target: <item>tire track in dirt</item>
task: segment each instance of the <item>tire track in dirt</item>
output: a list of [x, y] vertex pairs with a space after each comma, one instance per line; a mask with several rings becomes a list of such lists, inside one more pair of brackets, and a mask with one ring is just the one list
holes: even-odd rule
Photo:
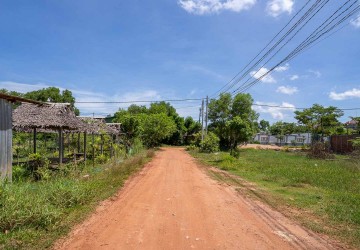
[[164, 148], [158, 152], [152, 161], [146, 165], [142, 171], [128, 182], [116, 197], [103, 203], [91, 217], [72, 231], [68, 238], [55, 244], [55, 249], [331, 249], [336, 248], [315, 234], [309, 232], [259, 201], [254, 201], [242, 196], [231, 186], [227, 186], [212, 179], [200, 168], [196, 164], [193, 158], [182, 149], [178, 148]]

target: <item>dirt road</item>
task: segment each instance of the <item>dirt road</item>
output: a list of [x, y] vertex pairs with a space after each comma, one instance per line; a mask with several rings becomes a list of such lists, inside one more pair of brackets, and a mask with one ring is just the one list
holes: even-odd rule
[[217, 182], [206, 175], [204, 171], [196, 165], [193, 158], [182, 149], [174, 148], [165, 148], [158, 152], [154, 158], [138, 175], [128, 182], [118, 196], [100, 206], [95, 214], [82, 224], [76, 227], [65, 242], [57, 244], [56, 249], [332, 249], [333, 247], [316, 235], [305, 230], [262, 203], [255, 202], [241, 196], [230, 186]]

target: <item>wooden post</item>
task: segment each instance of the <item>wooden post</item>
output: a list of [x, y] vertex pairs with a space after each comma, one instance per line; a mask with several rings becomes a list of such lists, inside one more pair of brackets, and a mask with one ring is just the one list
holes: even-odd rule
[[77, 141], [78, 139], [77, 144], [77, 152], [80, 153], [80, 149], [81, 151], [80, 146], [80, 133], [79, 131], [78, 136]]
[[84, 161], [86, 165], [87, 152], [86, 154], [87, 148], [87, 132], [84, 132]]
[[59, 130], [59, 163], [60, 167], [63, 161], [63, 131], [61, 127]]
[[12, 107], [11, 103], [5, 100], [1, 99], [0, 100], [0, 156], [0, 181], [2, 182], [6, 180], [10, 183], [12, 180]]
[[94, 141], [95, 143], [94, 133], [92, 133], [92, 156], [93, 168], [95, 165], [95, 148]]
[[101, 144], [100, 145], [101, 149], [99, 150], [101, 150], [101, 154], [103, 154], [103, 134], [101, 134]]
[[37, 137], [37, 131], [35, 127], [33, 130], [33, 153], [36, 154], [36, 150], [37, 146], [36, 143], [37, 145], [37, 139], [36, 141]]

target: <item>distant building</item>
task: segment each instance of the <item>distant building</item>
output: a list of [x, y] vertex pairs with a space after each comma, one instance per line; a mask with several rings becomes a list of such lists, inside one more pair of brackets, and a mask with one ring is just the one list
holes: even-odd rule
[[352, 129], [357, 130], [358, 128], [358, 121], [354, 120], [351, 120], [349, 121], [344, 124], [347, 129]]
[[264, 133], [259, 133], [254, 136], [253, 140], [256, 141], [260, 142], [260, 144], [266, 144], [287, 145], [295, 145], [293, 146], [307, 145], [311, 144], [312, 138], [312, 137], [311, 133], [297, 133], [280, 136], [275, 135], [271, 135]]

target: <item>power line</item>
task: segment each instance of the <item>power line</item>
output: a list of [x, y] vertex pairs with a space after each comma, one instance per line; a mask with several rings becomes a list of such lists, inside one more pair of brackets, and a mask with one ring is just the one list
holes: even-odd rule
[[[225, 92], [231, 89], [250, 73], [253, 70], [269, 55], [297, 28], [300, 24], [306, 20], [308, 16], [312, 14], [319, 6], [321, 3], [320, 8], [318, 11], [330, 0], [326, 0], [325, 2], [320, 2], [323, 0], [317, 0], [305, 13], [300, 18], [270, 49], [259, 59], [249, 68], [237, 79], [225, 90]], [[293, 17], [275, 36], [265, 47], [265, 48], [258, 53], [254, 58], [241, 72], [243, 71], [272, 43], [279, 34], [286, 29], [289, 25], [305, 8], [310, 2], [309, 0]], [[289, 41], [289, 40], [271, 57], [272, 59]], [[239, 73], [231, 80], [232, 82], [239, 74]], [[299, 32], [298, 30], [295, 34], [291, 39]], [[317, 12], [310, 18], [311, 19]], [[304, 27], [304, 25], [303, 25], [300, 29]], [[223, 88], [219, 90], [221, 91]], [[305, 24], [306, 25], [307, 21]]]
[[[295, 14], [281, 30], [268, 42], [265, 46], [249, 63], [243, 67], [243, 69], [236, 74], [230, 81], [217, 91], [213, 94], [210, 96], [213, 96], [222, 91], [227, 86], [249, 66], [250, 66], [250, 64], [256, 60], [256, 58], [262, 54], [265, 50], [265, 49], [269, 47], [270, 45], [290, 24], [302, 11], [311, 1], [312, 0], [308, 0], [306, 4]], [[233, 84], [226, 90], [222, 92], [224, 92], [228, 91], [230, 89], [235, 85]]]
[[188, 99], [177, 99], [159, 100], [143, 100], [125, 101], [75, 101], [75, 103], [80, 104], [123, 104], [140, 103], [149, 103], [168, 102], [185, 102], [196, 101], [200, 101], [204, 99], [205, 98], [190, 98]]
[[[357, 2], [356, 1], [348, 7], [348, 8], [332, 19], [331, 18], [342, 8], [350, 1], [347, 1], [346, 3], [335, 11], [332, 16], [327, 19], [323, 24], [318, 27], [299, 45], [282, 60], [274, 66], [264, 74], [246, 85], [250, 78], [241, 86], [234, 91], [233, 90], [233, 94], [246, 91], [247, 90], [258, 82], [266, 76], [275, 69], [284, 63], [288, 62], [299, 54], [309, 46], [341, 24], [357, 13], [359, 11], [360, 7], [359, 5], [351, 10], [347, 11], [354, 6]], [[329, 25], [338, 19], [340, 19], [336, 23], [329, 27]]]

